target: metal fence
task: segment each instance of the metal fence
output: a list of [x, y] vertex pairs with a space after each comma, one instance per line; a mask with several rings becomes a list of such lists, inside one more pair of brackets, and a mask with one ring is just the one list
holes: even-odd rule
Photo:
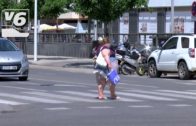
[[[91, 56], [92, 48], [94, 41], [93, 42], [94, 34], [75, 34], [51, 33], [39, 33], [38, 36], [38, 55], [62, 56], [85, 57], [89, 57]], [[157, 47], [161, 41], [164, 41], [174, 34], [163, 34], [147, 33], [143, 33], [141, 34], [109, 34], [110, 41], [117, 43], [121, 41], [127, 41], [131, 44], [137, 46], [143, 45], [146, 44], [150, 44], [151, 46], [155, 46]], [[33, 33], [31, 33], [28, 38], [8, 38], [15, 42], [18, 47], [22, 49], [23, 49], [26, 54], [33, 54], [34, 50], [34, 37]], [[98, 36], [102, 36], [102, 34], [98, 34]]]

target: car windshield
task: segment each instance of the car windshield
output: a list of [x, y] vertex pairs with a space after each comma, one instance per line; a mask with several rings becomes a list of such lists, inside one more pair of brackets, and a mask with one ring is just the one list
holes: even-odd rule
[[13, 44], [15, 43], [10, 42], [12, 41], [6, 40], [0, 40], [0, 51], [16, 51], [19, 49]]

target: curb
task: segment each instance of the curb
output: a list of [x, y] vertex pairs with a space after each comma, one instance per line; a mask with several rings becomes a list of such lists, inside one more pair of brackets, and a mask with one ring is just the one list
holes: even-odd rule
[[41, 69], [50, 70], [48, 69], [52, 70], [61, 71], [74, 72], [83, 73], [92, 74], [94, 70], [92, 67], [92, 69], [90, 68], [83, 68], [79, 67], [81, 68], [67, 67], [62, 67], [52, 66], [40, 65], [30, 64], [30, 68]]

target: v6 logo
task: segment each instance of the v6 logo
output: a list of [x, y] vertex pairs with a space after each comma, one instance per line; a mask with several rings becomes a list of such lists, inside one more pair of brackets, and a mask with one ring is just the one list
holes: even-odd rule
[[4, 11], [3, 9], [1, 16], [2, 22], [3, 24], [1, 25], [5, 27], [8, 26], [14, 26], [18, 28], [22, 28], [26, 26], [28, 27], [29, 19], [29, 10], [27, 9], [5, 9]]
[[2, 37], [28, 37], [29, 35], [29, 27], [30, 23], [29, 22], [30, 20], [29, 15], [30, 17], [29, 10], [27, 9], [6, 9], [1, 12], [1, 25]]

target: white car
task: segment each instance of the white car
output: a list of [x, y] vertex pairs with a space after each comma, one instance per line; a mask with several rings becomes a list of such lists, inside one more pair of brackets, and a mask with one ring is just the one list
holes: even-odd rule
[[28, 79], [29, 65], [29, 63], [27, 57], [23, 52], [23, 51], [16, 47], [16, 45], [12, 42], [6, 39], [2, 38], [0, 38], [0, 77], [16, 77], [20, 79], [18, 80], [22, 80], [24, 81]]
[[182, 79], [188, 79], [192, 77], [193, 77], [196, 72], [196, 56], [195, 52], [196, 44], [196, 35], [175, 35], [177, 36], [173, 36], [166, 41], [161, 48], [156, 50], [152, 52], [148, 59], [148, 73], [150, 77], [159, 77], [163, 74], [161, 73], [178, 73], [179, 78]]

